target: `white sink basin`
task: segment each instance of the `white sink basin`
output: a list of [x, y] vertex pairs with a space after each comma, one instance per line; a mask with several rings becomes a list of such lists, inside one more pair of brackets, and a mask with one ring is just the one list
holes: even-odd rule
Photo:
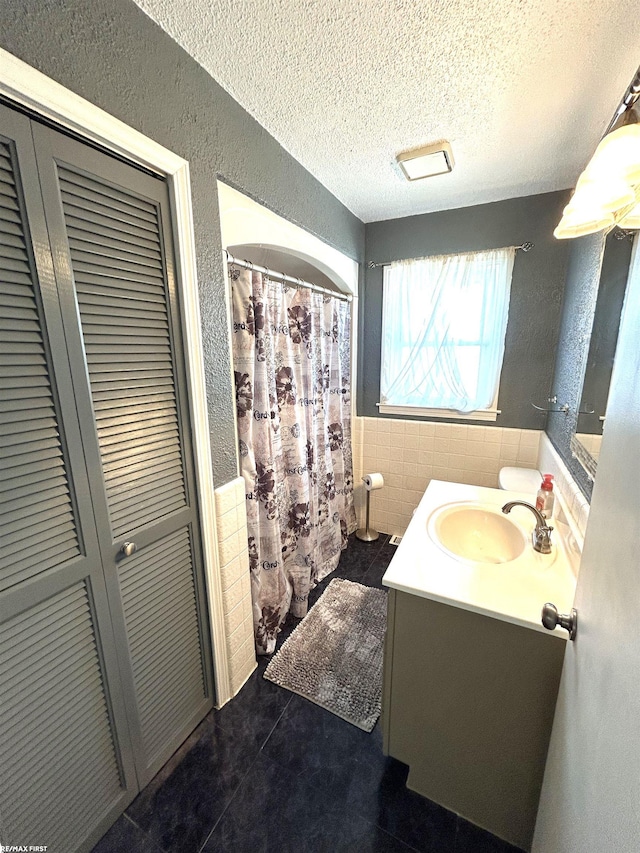
[[568, 557], [564, 525], [558, 517], [552, 537], [552, 551], [548, 556], [535, 551], [531, 539], [536, 520], [530, 509], [516, 505], [508, 516], [501, 512], [506, 502], [532, 500], [528, 494], [435, 480], [431, 481], [383, 578], [383, 585], [398, 592], [425, 597], [445, 605], [451, 605], [547, 634], [541, 623], [540, 614], [544, 601], [553, 601], [563, 613], [572, 609], [575, 590], [575, 574]]
[[427, 519], [427, 530], [431, 540], [444, 551], [459, 560], [476, 564], [498, 564], [511, 562], [521, 556], [527, 547], [532, 547], [524, 531], [518, 524], [502, 513], [500, 508], [467, 501], [446, 504], [435, 510]]

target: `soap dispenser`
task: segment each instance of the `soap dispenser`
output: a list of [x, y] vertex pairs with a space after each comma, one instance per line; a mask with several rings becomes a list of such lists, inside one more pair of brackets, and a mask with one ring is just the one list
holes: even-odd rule
[[547, 520], [551, 519], [553, 513], [555, 498], [553, 490], [553, 480], [554, 478], [552, 474], [544, 474], [541, 485], [536, 497], [536, 507]]

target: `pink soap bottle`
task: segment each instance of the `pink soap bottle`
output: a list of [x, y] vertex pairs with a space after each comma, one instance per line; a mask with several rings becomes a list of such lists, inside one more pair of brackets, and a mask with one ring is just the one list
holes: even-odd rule
[[551, 519], [553, 513], [555, 498], [553, 490], [553, 480], [554, 478], [552, 474], [544, 474], [541, 485], [536, 497], [536, 507], [544, 516], [547, 520]]

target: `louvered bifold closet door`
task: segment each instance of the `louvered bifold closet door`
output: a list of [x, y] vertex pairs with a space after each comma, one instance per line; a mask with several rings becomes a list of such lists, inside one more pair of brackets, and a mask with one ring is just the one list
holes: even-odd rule
[[[122, 628], [121, 669], [130, 687], [129, 714], [136, 752], [136, 767], [142, 783], [151, 777], [213, 705], [203, 572], [179, 306], [175, 279], [169, 198], [165, 182], [41, 127], [35, 135], [39, 168], [58, 279], [65, 280], [65, 324], [78, 398], [90, 400], [80, 417], [114, 623]], [[125, 557], [123, 543], [133, 543], [138, 550]]]
[[136, 793], [137, 788], [117, 660], [60, 313], [44, 219], [30, 124], [27, 118], [0, 105], [0, 843], [4, 845], [45, 845], [53, 853], [90, 848]]

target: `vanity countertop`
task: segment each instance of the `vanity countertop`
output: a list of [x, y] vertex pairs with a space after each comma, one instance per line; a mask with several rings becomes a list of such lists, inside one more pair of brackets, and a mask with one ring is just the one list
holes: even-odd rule
[[[433, 513], [444, 505], [463, 501], [482, 504], [499, 510], [507, 501], [522, 500], [531, 503], [536, 500], [531, 495], [469, 485], [432, 480], [415, 512], [412, 520], [383, 578], [383, 585], [407, 593], [423, 597], [547, 633], [541, 623], [541, 609], [545, 602], [553, 602], [561, 613], [568, 613], [573, 605], [575, 580], [558, 531], [552, 533], [553, 554], [543, 555], [535, 552], [532, 545], [528, 546], [523, 556], [511, 562], [472, 564], [453, 557], [431, 538], [426, 528]], [[535, 525], [534, 515], [526, 507], [514, 507], [509, 516], [529, 536]], [[567, 639], [567, 632], [556, 628], [555, 635]]]

